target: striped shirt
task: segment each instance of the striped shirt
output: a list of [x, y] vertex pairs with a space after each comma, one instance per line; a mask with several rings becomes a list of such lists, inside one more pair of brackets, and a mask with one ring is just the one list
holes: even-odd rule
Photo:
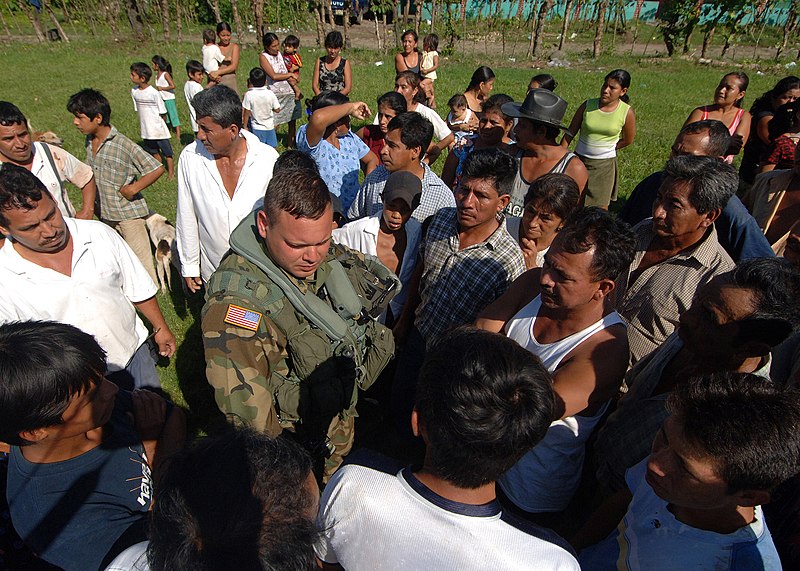
[[109, 134], [101, 143], [95, 155], [92, 149], [91, 137], [86, 137], [86, 161], [94, 172], [100, 204], [99, 219], [106, 221], [121, 221], [147, 217], [149, 210], [145, 199], [139, 194], [129, 201], [118, 192], [121, 187], [158, 169], [162, 165], [142, 148], [120, 133], [112, 126]]
[[734, 268], [734, 263], [718, 241], [714, 225], [697, 244], [643, 271], [634, 283], [630, 283], [631, 273], [638, 268], [654, 236], [652, 229], [652, 218], [647, 218], [633, 228], [637, 238], [635, 255], [631, 265], [616, 279], [616, 310], [628, 323], [628, 336], [632, 364], [657, 349], [677, 327], [680, 314], [689, 307], [698, 288], [707, 283], [715, 276]]
[[445, 208], [435, 215], [421, 243], [420, 248], [424, 269], [420, 285], [421, 302], [417, 309], [415, 324], [429, 348], [437, 337], [452, 328], [474, 322], [478, 314], [489, 304], [505, 292], [511, 282], [526, 270], [520, 247], [506, 230], [505, 217], [501, 215], [499, 226], [491, 236], [483, 242], [461, 249], [456, 208]]

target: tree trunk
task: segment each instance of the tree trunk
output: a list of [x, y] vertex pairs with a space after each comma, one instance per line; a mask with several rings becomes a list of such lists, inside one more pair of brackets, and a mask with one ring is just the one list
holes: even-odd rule
[[350, 48], [350, 39], [349, 35], [350, 27], [350, 17], [352, 9], [352, 0], [344, 0], [343, 15], [342, 17], [343, 21], [343, 41], [345, 50]]
[[167, 0], [159, 0], [164, 40], [166, 41], [170, 41], [170, 24], [169, 1]]
[[144, 30], [144, 26], [136, 0], [126, 0], [126, 11], [129, 22], [135, 38], [139, 41], [144, 41], [145, 37]]
[[[379, 51], [383, 51], [383, 43], [382, 38], [380, 32], [379, 20], [378, 15], [374, 8], [376, 7], [373, 5], [374, 20], [376, 39], [377, 47]], [[385, 12], [384, 15], [385, 18]]]
[[324, 44], [325, 31], [324, 20], [324, 9], [321, 0], [316, 0], [313, 5], [313, 9], [317, 39], [317, 45], [321, 48]]
[[540, 5], [535, 28], [533, 45], [532, 50], [532, 57], [537, 57], [541, 43], [541, 39], [544, 31], [544, 24], [546, 16], [552, 8], [556, 0], [543, 0], [542, 4]]
[[564, 15], [558, 49], [560, 52], [563, 48], [564, 44], [566, 40], [567, 33], [570, 20], [570, 10], [573, 4], [573, 0], [566, 0]]
[[420, 24], [422, 16], [423, 6], [423, 0], [415, 0], [415, 8], [414, 25], [414, 29], [419, 36]]
[[39, 18], [39, 14], [31, 5], [26, 2], [22, 2], [20, 5], [31, 23], [39, 42], [46, 42], [46, 37]]
[[70, 42], [69, 38], [66, 33], [63, 29], [51, 7], [47, 2], [47, 0], [41, 0], [42, 8], [44, 10], [46, 10], [52, 22], [59, 34], [61, 39], [68, 43]]
[[521, 21], [523, 19], [524, 15], [524, 9], [526, 0], [519, 0], [517, 5], [517, 9], [515, 17], [516, 19]]
[[782, 41], [777, 50], [775, 57], [777, 61], [786, 48], [787, 47], [790, 36], [794, 34], [798, 25], [798, 9], [800, 6], [800, 1], [796, 0], [792, 0], [788, 11], [786, 23], [784, 27]]
[[219, 4], [219, 0], [206, 0], [211, 8], [214, 15], [215, 21], [218, 23], [222, 21]]
[[636, 7], [634, 12], [633, 19], [638, 22], [643, 5], [645, 0], [636, 0]]
[[401, 17], [401, 11], [398, 3], [394, 2], [393, 6], [394, 12], [394, 16], [393, 20], [394, 24], [395, 39], [396, 43], [396, 48], [399, 49], [402, 47], [401, 26], [400, 15]]
[[467, 0], [461, 0], [460, 5], [460, 10], [459, 21], [463, 23], [467, 22], [466, 21], [466, 15], [467, 11], [466, 10]]
[[602, 54], [602, 41], [604, 32], [606, 12], [609, 4], [609, 0], [601, 0], [598, 9], [595, 36], [593, 44], [593, 53], [592, 57], [596, 59]]
[[684, 32], [684, 42], [682, 50], [684, 54], [688, 53], [691, 43], [691, 37], [695, 27], [700, 20], [701, 9], [704, 2], [704, 0], [697, 0], [688, 19]]
[[176, 26], [176, 31], [177, 39], [179, 42], [183, 40], [182, 33], [181, 8], [180, 4], [181, 0], [175, 0]]
[[251, 0], [251, 8], [253, 13], [257, 38], [260, 41], [266, 31], [264, 28], [264, 0]]
[[716, 28], [716, 24], [706, 31], [704, 35], [703, 40], [701, 51], [701, 58], [706, 58], [707, 52], [714, 34]]
[[328, 25], [331, 29], [335, 28], [335, 22], [331, 2], [330, 0], [324, 0], [324, 4]]
[[404, 0], [403, 13], [403, 22], [404, 26], [407, 25], [409, 21], [410, 7], [411, 0]]
[[2, 9], [0, 9], [0, 21], [2, 24], [4, 29], [6, 41], [11, 41], [12, 39], [11, 33], [9, 29], [3, 14]]
[[533, 57], [534, 41], [535, 35], [534, 31], [538, 20], [536, 16], [535, 5], [536, 0], [531, 0], [534, 4], [529, 15], [529, 22], [530, 28], [528, 36], [529, 36], [529, 40], [528, 47], [526, 53], [526, 57], [531, 58]]
[[241, 15], [238, 9], [237, 0], [230, 0], [233, 20], [234, 30], [237, 40], [240, 44], [243, 43], [245, 36], [245, 29], [242, 22]]

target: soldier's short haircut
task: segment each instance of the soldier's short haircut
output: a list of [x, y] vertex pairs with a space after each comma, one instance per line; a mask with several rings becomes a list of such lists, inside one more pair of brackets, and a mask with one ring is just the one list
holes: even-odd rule
[[505, 336], [469, 327], [461, 327], [445, 335], [429, 353], [420, 373], [415, 407], [428, 448], [429, 461], [425, 466], [438, 476], [458, 487], [473, 489], [496, 480], [543, 438], [552, 420], [555, 409], [555, 398], [550, 375], [536, 356]]
[[232, 428], [223, 433], [201, 439], [172, 458], [160, 481], [152, 512], [148, 560], [152, 571], [185, 571], [202, 569], [279, 570], [306, 570], [314, 568], [315, 558], [313, 546], [319, 535], [310, 512], [314, 502], [313, 493], [305, 484], [311, 472], [311, 460], [303, 448], [286, 438], [273, 438], [250, 429]]
[[11, 322], [0, 327], [0, 441], [19, 446], [30, 444], [20, 437], [19, 433], [61, 424], [63, 415], [75, 395], [102, 381], [106, 366], [105, 353], [92, 336], [71, 325], [43, 321]]
[[233, 124], [242, 129], [242, 110], [240, 98], [232, 89], [224, 85], [218, 85], [198, 92], [192, 99], [191, 104], [195, 110], [197, 119], [208, 117], [223, 128], [227, 128]]
[[296, 218], [306, 218], [316, 220], [322, 216], [332, 201], [326, 184], [317, 172], [301, 168], [282, 168], [274, 172], [266, 191], [264, 202], [264, 210], [270, 222], [274, 223], [277, 219], [279, 212], [284, 211]]

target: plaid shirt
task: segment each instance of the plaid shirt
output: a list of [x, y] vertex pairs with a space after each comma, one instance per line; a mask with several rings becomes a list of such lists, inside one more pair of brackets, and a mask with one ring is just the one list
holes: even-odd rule
[[763, 163], [776, 165], [775, 170], [789, 169], [793, 167], [794, 163], [795, 149], [798, 142], [798, 137], [796, 133], [790, 136], [782, 135], [775, 139], [769, 150], [769, 154]]
[[86, 137], [86, 162], [93, 168], [100, 204], [100, 210], [98, 217], [102, 220], [114, 222], [148, 217], [149, 209], [144, 198], [139, 194], [129, 201], [118, 192], [121, 187], [159, 168], [161, 164], [157, 161], [142, 148], [120, 133], [112, 126], [109, 134], [103, 141], [95, 155], [92, 150], [91, 137]]
[[464, 249], [460, 248], [457, 212], [456, 208], [444, 208], [434, 216], [420, 246], [424, 269], [420, 285], [421, 302], [417, 309], [415, 324], [429, 348], [439, 335], [454, 327], [473, 323], [480, 311], [505, 292], [511, 282], [526, 270], [520, 247], [506, 230], [505, 217], [501, 215], [499, 226], [487, 240]]

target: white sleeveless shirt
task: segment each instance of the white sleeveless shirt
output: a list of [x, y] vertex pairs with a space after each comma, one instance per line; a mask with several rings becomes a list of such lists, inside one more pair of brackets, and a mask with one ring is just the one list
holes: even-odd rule
[[[585, 443], [609, 406], [607, 401], [593, 417], [576, 415], [553, 421], [543, 440], [527, 453], [507, 472], [498, 481], [501, 489], [517, 506], [531, 513], [560, 511], [566, 508], [579, 484], [585, 452]], [[533, 332], [537, 314], [541, 306], [541, 297], [537, 296], [517, 313], [506, 325], [506, 335], [540, 358], [551, 375], [565, 356], [596, 333], [616, 324], [625, 324], [617, 312], [612, 312], [586, 328], [554, 343], [544, 344], [537, 342]]]

